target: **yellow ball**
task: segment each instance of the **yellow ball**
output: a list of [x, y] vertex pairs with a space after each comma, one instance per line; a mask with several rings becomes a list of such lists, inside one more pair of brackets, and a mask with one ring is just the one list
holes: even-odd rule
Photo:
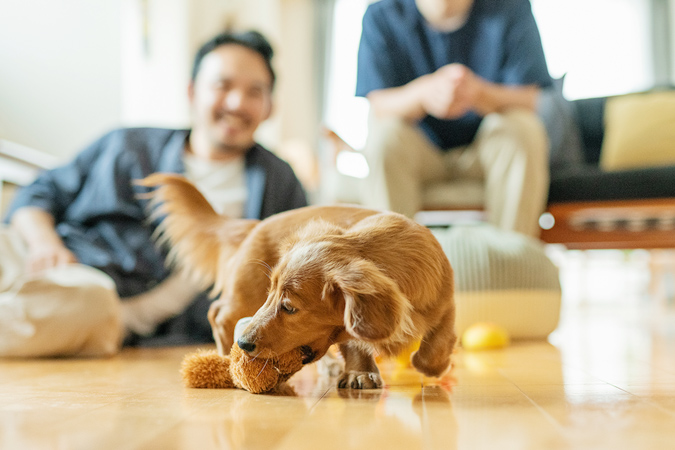
[[411, 362], [411, 354], [418, 350], [421, 342], [417, 340], [412, 343], [400, 353], [396, 357], [396, 361], [398, 366], [403, 367], [412, 367]]
[[509, 333], [505, 328], [493, 323], [481, 322], [473, 325], [466, 329], [463, 334], [461, 340], [463, 348], [467, 350], [480, 350], [497, 349], [502, 348], [508, 345], [510, 341]]

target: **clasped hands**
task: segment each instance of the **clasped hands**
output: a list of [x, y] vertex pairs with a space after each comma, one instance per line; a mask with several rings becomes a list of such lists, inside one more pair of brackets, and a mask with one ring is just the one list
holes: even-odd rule
[[453, 63], [444, 66], [432, 73], [418, 78], [417, 81], [420, 103], [426, 114], [442, 119], [456, 119], [471, 111], [480, 111], [480, 102], [486, 86], [486, 82], [467, 67], [461, 64]]

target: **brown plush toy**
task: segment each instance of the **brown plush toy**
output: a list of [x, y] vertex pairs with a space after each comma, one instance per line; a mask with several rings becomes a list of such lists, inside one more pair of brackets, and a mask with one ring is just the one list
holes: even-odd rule
[[220, 356], [216, 350], [201, 350], [186, 356], [182, 362], [181, 373], [186, 386], [194, 388], [242, 388], [252, 393], [258, 393], [269, 392], [281, 383], [286, 381], [294, 374], [302, 368], [304, 355], [300, 348], [295, 349], [276, 358], [265, 359], [261, 358], [253, 358], [245, 352], [235, 343], [232, 348], [229, 356]]

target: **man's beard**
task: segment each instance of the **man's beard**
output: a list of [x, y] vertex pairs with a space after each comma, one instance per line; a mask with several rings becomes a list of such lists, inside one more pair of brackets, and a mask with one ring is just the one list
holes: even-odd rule
[[244, 143], [225, 142], [222, 138], [218, 137], [219, 138], [213, 138], [211, 143], [213, 148], [220, 154], [225, 155], [241, 155], [246, 153], [255, 143], [252, 141]]
[[233, 155], [242, 154], [246, 153], [254, 144], [254, 142], [250, 142], [244, 145], [240, 144], [234, 144], [226, 143], [221, 140], [214, 140], [213, 144], [213, 148], [217, 150], [221, 154]]
[[[236, 142], [232, 139], [222, 135], [220, 128], [212, 137], [211, 142], [213, 148], [218, 150], [220, 153], [229, 155], [236, 154], [244, 154], [254, 143], [252, 139], [246, 142], [242, 141]], [[243, 122], [244, 127], [249, 125], [249, 119], [241, 115], [230, 113], [222, 113], [217, 118], [217, 124], [223, 120], [227, 121], [228, 117], [232, 117], [239, 121]]]

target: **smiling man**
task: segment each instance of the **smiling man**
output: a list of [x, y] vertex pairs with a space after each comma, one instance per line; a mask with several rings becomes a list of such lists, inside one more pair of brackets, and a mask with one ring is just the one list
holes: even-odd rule
[[259, 125], [270, 116], [275, 75], [271, 65], [272, 48], [263, 36], [256, 32], [220, 34], [202, 46], [195, 57], [188, 93], [193, 121], [192, 130], [140, 128], [114, 130], [90, 145], [70, 163], [40, 175], [36, 181], [19, 192], [6, 218], [12, 227], [0, 230], [0, 356], [102, 355], [117, 352], [123, 336], [130, 345], [186, 344], [212, 341], [207, 315], [210, 300], [180, 274], [171, 274], [165, 263], [166, 252], [154, 245], [153, 233], [158, 222], [149, 222], [147, 202], [138, 196], [145, 191], [133, 182], [155, 172], [181, 173], [194, 182], [217, 211], [232, 217], [263, 219], [271, 215], [308, 204], [302, 187], [289, 165], [255, 142], [254, 135]]

